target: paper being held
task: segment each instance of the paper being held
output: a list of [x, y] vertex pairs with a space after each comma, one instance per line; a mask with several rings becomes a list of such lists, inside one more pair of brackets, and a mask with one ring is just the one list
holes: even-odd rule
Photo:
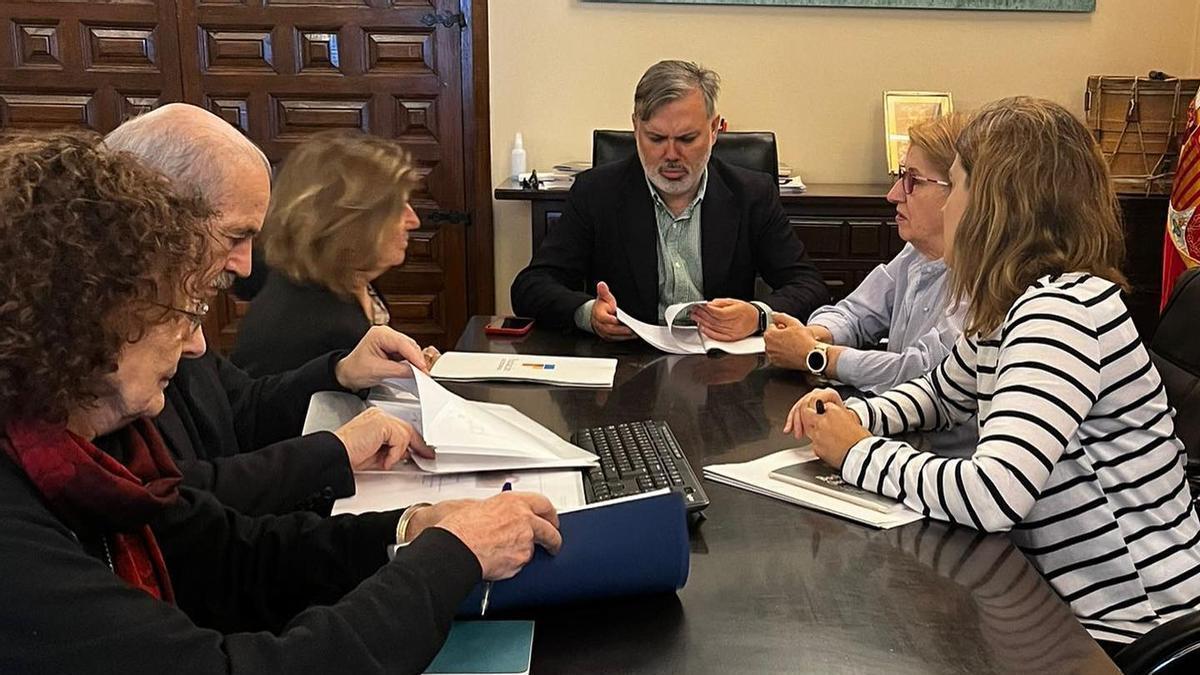
[[653, 325], [637, 320], [618, 307], [617, 314], [619, 320], [645, 341], [660, 350], [672, 354], [705, 354], [711, 351], [720, 351], [732, 354], [756, 354], [765, 352], [765, 342], [761, 336], [753, 336], [730, 342], [707, 339], [696, 326], [682, 323], [689, 315], [693, 307], [705, 305], [705, 301], [696, 302], [673, 304], [666, 308], [664, 315], [666, 325]]

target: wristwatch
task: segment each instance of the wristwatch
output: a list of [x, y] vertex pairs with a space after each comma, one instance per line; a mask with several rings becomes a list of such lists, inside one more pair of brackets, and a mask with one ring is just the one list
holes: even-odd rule
[[809, 372], [822, 377], [828, 365], [827, 352], [830, 346], [829, 344], [817, 341], [805, 357], [805, 364]]
[[760, 335], [764, 334], [768, 326], [769, 320], [769, 313], [759, 305], [755, 304], [751, 304], [757, 309], [759, 313], [756, 335]]

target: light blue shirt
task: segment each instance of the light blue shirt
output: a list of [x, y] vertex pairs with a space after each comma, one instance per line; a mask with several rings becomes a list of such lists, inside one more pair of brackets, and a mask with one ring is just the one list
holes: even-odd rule
[[[809, 318], [808, 324], [824, 326], [831, 332], [835, 344], [852, 348], [842, 352], [837, 362], [837, 379], [862, 390], [879, 393], [930, 371], [944, 360], [962, 331], [963, 307], [948, 308], [948, 271], [943, 259], [929, 260], [908, 243], [893, 260], [874, 269], [856, 289], [840, 302], [817, 309]], [[885, 336], [889, 339], [887, 351], [857, 349], [877, 342]]]
[[[665, 311], [670, 305], [704, 300], [701, 249], [701, 205], [706, 191], [708, 174], [706, 167], [701, 177], [696, 197], [677, 217], [672, 213], [647, 177], [647, 184], [655, 209], [657, 240], [658, 290], [658, 323], [663, 325]], [[579, 306], [574, 315], [574, 322], [581, 329], [592, 333], [591, 316], [595, 300], [590, 300]]]

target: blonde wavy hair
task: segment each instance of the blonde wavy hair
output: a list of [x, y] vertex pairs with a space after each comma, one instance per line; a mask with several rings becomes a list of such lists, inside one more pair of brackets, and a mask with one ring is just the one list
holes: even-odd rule
[[379, 268], [379, 251], [388, 226], [400, 219], [420, 178], [410, 155], [395, 141], [355, 132], [336, 131], [314, 134], [291, 152], [273, 183], [271, 199], [260, 238], [268, 267], [298, 283], [326, 287], [346, 299], [352, 298], [361, 274]]
[[1093, 136], [1073, 114], [1055, 102], [1027, 97], [1014, 97], [993, 102], [979, 111], [957, 139], [957, 154], [967, 177], [969, 200], [955, 234], [950, 282], [952, 302], [966, 301], [965, 333], [987, 335], [1000, 326], [1017, 298], [1040, 276], [1082, 271], [1107, 279], [1128, 290], [1121, 268], [1125, 252], [1120, 210], [1107, 165]]
[[929, 159], [933, 167], [943, 179], [947, 177], [956, 155], [955, 143], [971, 118], [967, 113], [953, 113], [927, 120], [909, 128], [910, 146], [919, 148]]

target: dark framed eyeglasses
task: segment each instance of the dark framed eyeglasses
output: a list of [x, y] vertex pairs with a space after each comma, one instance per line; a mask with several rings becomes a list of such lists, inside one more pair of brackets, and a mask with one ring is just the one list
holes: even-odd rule
[[906, 195], [911, 195], [915, 188], [917, 182], [929, 183], [948, 187], [952, 186], [950, 182], [936, 179], [914, 174], [905, 166], [901, 166], [898, 178]]
[[160, 303], [152, 303], [158, 306], [167, 309], [182, 315], [187, 318], [189, 325], [189, 335], [193, 334], [201, 327], [206, 316], [209, 311], [209, 305], [201, 301], [196, 301], [191, 309], [187, 309], [176, 307], [172, 305]]

